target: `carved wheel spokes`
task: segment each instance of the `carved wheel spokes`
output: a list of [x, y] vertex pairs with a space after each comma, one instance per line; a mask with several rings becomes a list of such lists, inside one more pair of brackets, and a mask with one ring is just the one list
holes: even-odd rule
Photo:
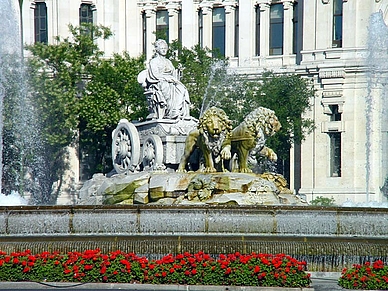
[[147, 170], [148, 169], [156, 170], [164, 168], [163, 167], [163, 147], [162, 142], [159, 136], [155, 135], [150, 135], [150, 136], [146, 138], [143, 144], [143, 158], [142, 162], [143, 164], [143, 168]]
[[139, 164], [140, 156], [140, 142], [138, 132], [135, 126], [126, 119], [122, 119], [112, 134], [112, 154], [113, 166], [117, 173], [123, 173], [129, 171], [134, 171]]

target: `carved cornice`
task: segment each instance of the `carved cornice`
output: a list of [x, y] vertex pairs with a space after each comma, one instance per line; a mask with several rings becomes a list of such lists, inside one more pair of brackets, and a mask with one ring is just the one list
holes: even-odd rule
[[319, 74], [319, 78], [324, 79], [340, 78], [344, 78], [345, 76], [345, 72], [342, 70], [333, 70], [329, 71], [320, 71]]

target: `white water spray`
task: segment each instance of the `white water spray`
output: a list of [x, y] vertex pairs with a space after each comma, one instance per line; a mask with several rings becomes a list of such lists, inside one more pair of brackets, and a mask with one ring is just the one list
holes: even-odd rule
[[[388, 29], [385, 23], [381, 12], [378, 12], [371, 15], [368, 28], [368, 53], [367, 64], [368, 68], [367, 75], [366, 117], [366, 197], [367, 202], [370, 202], [371, 173], [376, 171], [376, 169], [371, 169], [375, 148], [371, 148], [373, 147], [374, 136], [381, 133], [384, 129], [383, 127], [386, 122], [387, 110], [387, 105], [385, 89], [388, 80], [387, 76], [388, 68], [387, 56], [388, 48]], [[382, 167], [386, 166], [384, 161], [381, 161]], [[384, 142], [378, 146], [385, 146]]]

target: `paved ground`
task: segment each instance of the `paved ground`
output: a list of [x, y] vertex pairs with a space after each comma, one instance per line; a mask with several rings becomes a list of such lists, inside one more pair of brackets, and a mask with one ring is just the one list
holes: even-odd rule
[[[150, 290], [159, 291], [215, 291], [253, 291], [257, 288], [243, 287], [235, 287], [231, 286], [226, 288], [213, 286], [176, 286], [178, 285], [171, 286], [145, 285], [123, 284], [118, 284], [102, 283], [98, 284], [90, 283], [83, 284], [71, 283], [41, 283], [19, 282], [14, 283], [10, 282], [0, 282], [0, 291], [13, 289], [34, 290], [42, 289], [77, 290], [125, 290], [152, 291]], [[339, 273], [314, 273], [312, 275], [312, 286], [315, 291], [328, 291], [345, 290], [337, 285], [337, 282], [340, 275]], [[281, 290], [286, 291], [287, 287]]]

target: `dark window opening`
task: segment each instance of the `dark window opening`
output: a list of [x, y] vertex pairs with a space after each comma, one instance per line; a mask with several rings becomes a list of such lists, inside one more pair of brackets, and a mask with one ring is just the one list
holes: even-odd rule
[[93, 23], [93, 16], [92, 5], [90, 4], [81, 4], [80, 8], [79, 9], [79, 20], [80, 24], [83, 23]]
[[260, 54], [260, 8], [258, 4], [256, 7], [255, 15], [256, 15], [255, 23], [256, 31], [256, 53], [255, 51], [256, 56], [259, 56]]
[[235, 34], [234, 51], [234, 56], [237, 57], [239, 56], [239, 10], [237, 6], [235, 9], [235, 28], [234, 30]]
[[168, 11], [166, 10], [158, 10], [156, 13], [156, 39], [164, 39], [168, 44], [169, 42], [169, 27], [168, 23], [169, 19]]
[[143, 35], [142, 44], [143, 54], [146, 54], [147, 50], [147, 27], [146, 14], [144, 11], [142, 14], [142, 37]]
[[333, 41], [332, 46], [335, 47], [342, 47], [342, 34], [343, 14], [343, 0], [333, 0]]
[[213, 15], [212, 36], [212, 49], [217, 51], [223, 56], [225, 56], [225, 12], [224, 8], [214, 8], [213, 11]]
[[341, 133], [339, 132], [331, 132], [333, 133], [329, 133], [330, 143], [330, 176], [333, 177], [341, 177]]
[[198, 41], [201, 48], [203, 48], [203, 14], [202, 10], [199, 10], [198, 15]]
[[293, 54], [297, 54], [298, 52], [298, 41], [299, 37], [298, 28], [298, 3], [294, 3], [293, 10], [293, 48]]
[[269, 54], [272, 55], [282, 55], [283, 53], [283, 35], [284, 31], [283, 27], [284, 17], [284, 13], [283, 4], [281, 3], [277, 4], [271, 5], [270, 10], [270, 36], [269, 40], [270, 44], [269, 49]]
[[48, 42], [48, 35], [47, 14], [47, 10], [46, 3], [42, 2], [37, 2], [35, 7], [34, 14], [34, 22], [35, 42], [39, 42], [47, 44]]
[[339, 106], [337, 105], [329, 105], [329, 107], [331, 111], [330, 117], [330, 121], [341, 121], [341, 112], [339, 112]]

